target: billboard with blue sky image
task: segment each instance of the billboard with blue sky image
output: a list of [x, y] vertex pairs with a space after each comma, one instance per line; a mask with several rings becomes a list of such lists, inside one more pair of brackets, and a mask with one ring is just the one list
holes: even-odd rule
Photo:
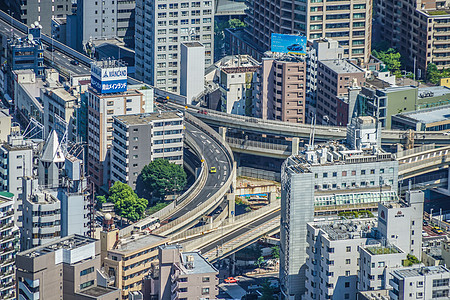
[[306, 55], [306, 50], [307, 38], [304, 36], [291, 35], [283, 34], [272, 33], [271, 38], [271, 52], [285, 53], [299, 55]]

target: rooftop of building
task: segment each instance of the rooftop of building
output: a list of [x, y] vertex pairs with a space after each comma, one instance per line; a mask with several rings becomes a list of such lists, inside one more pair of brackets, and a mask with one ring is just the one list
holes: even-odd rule
[[385, 152], [381, 149], [349, 150], [345, 145], [334, 142], [331, 142], [315, 146], [314, 150], [305, 150], [296, 155], [290, 156], [287, 161], [287, 165], [290, 170], [295, 173], [307, 173], [311, 172], [311, 167], [320, 165], [325, 166], [325, 165], [346, 164], [356, 164], [372, 162], [391, 161], [395, 161], [395, 157], [393, 154]]
[[3, 191], [1, 191], [0, 194], [0, 204], [8, 203], [11, 202], [11, 204], [14, 200], [13, 201], [14, 194], [9, 192]]
[[[390, 299], [389, 292], [391, 290], [386, 289], [384, 290], [378, 290], [366, 291], [362, 291], [358, 292], [358, 298], [356, 299], [367, 300], [388, 300]], [[365, 298], [360, 298], [360, 296], [364, 297]]]
[[438, 9], [419, 9], [419, 11], [424, 13], [432, 17], [434, 17], [450, 15], [450, 10], [445, 8], [440, 8]]
[[93, 61], [93, 64], [98, 67], [101, 68], [113, 68], [124, 67], [126, 66], [123, 61], [114, 59], [115, 60], [109, 59], [105, 59], [103, 60]]
[[413, 277], [424, 276], [436, 275], [441, 274], [446, 274], [444, 273], [450, 274], [450, 271], [445, 267], [441, 265], [437, 266], [421, 267], [411, 267], [403, 269], [393, 271], [392, 274], [395, 276], [403, 278]]
[[130, 254], [142, 249], [149, 248], [153, 248], [167, 241], [167, 238], [162, 236], [151, 234], [146, 233], [148, 232], [143, 232], [139, 234], [134, 234], [127, 237], [121, 238], [119, 242], [115, 248], [110, 250], [110, 251], [124, 255]]
[[357, 73], [365, 73], [365, 71], [355, 65], [344, 59], [330, 59], [328, 60], [320, 60], [320, 64], [321, 63], [336, 73], [341, 74], [350, 73], [348, 74]]
[[96, 286], [92, 287], [91, 287], [80, 292], [78, 294], [91, 296], [96, 297], [102, 296], [107, 294], [113, 292], [117, 291], [117, 289], [108, 287]]
[[120, 97], [127, 96], [132, 96], [143, 95], [139, 91], [133, 88], [132, 89], [128, 89], [125, 91], [117, 93], [102, 94], [97, 92], [91, 85], [88, 91], [92, 94], [97, 96], [98, 98], [103, 99]]
[[59, 18], [54, 18], [52, 19], [54, 22], [59, 24], [60, 25], [65, 25], [67, 22], [67, 18], [65, 17], [57, 17]]
[[245, 2], [245, 1], [220, 0], [218, 0], [216, 6], [215, 16], [228, 16], [245, 15], [245, 10], [248, 8]]
[[402, 113], [396, 115], [396, 117], [409, 119], [415, 121], [420, 122], [426, 124], [439, 122], [443, 122], [445, 121], [450, 122], [450, 105], [445, 105], [443, 106], [429, 108], [416, 111]]
[[44, 192], [38, 192], [34, 194], [30, 197], [30, 201], [34, 204], [52, 204], [59, 203], [59, 200], [51, 194], [47, 192], [43, 191]]
[[190, 42], [183, 42], [182, 44], [186, 46], [187, 47], [203, 47], [203, 43], [202, 45], [201, 43], [197, 41], [194, 41]]
[[54, 252], [60, 249], [71, 250], [96, 242], [97, 240], [92, 238], [79, 235], [75, 234], [76, 235], [71, 235], [46, 244], [18, 253], [18, 255], [23, 256], [34, 258], [40, 256], [46, 255], [46, 254]]
[[197, 252], [183, 252], [181, 253], [182, 257], [182, 261], [184, 268], [183, 270], [185, 274], [196, 274], [215, 273], [219, 271], [202, 256]]
[[245, 73], [250, 72], [256, 72], [259, 68], [259, 66], [242, 66], [238, 67], [225, 67], [221, 68], [222, 71], [227, 74]]
[[450, 88], [449, 88], [445, 86], [431, 86], [429, 87], [422, 87], [418, 89], [418, 96], [419, 98], [434, 97], [442, 96], [450, 94]]
[[364, 219], [343, 220], [325, 221], [317, 221], [309, 223], [313, 227], [321, 230], [327, 235], [329, 239], [334, 241], [339, 240], [356, 239], [363, 238], [367, 238], [371, 237], [372, 228], [376, 227], [377, 222], [377, 218], [366, 218]]
[[384, 246], [380, 244], [380, 245], [366, 247], [365, 249], [372, 255], [380, 255], [393, 254], [402, 253], [402, 251], [400, 249], [393, 245]]
[[179, 119], [183, 117], [179, 115], [174, 111], [163, 111], [161, 112], [145, 113], [128, 115], [114, 116], [113, 118], [117, 120], [127, 126], [132, 125], [146, 125], [154, 121], [173, 119]]
[[372, 88], [373, 87], [379, 89], [385, 89], [392, 86], [391, 84], [378, 78], [374, 78], [370, 79], [366, 79], [365, 85], [367, 86], [367, 85]]
[[59, 98], [60, 99], [66, 102], [76, 101], [78, 99], [65, 90], [67, 89], [60, 87], [62, 88], [59, 88], [48, 90], [45, 92], [50, 96], [54, 95], [53, 94]]

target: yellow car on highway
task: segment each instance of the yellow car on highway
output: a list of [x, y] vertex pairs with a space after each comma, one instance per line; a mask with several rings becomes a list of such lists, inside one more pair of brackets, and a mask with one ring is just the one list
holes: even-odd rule
[[216, 171], [216, 167], [211, 167], [210, 169], [210, 173], [216, 173], [217, 169]]

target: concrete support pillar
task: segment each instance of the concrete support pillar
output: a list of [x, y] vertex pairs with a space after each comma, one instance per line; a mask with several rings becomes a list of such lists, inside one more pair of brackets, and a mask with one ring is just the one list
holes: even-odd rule
[[276, 199], [276, 193], [272, 192], [268, 193], [268, 200], [269, 204], [273, 203]]
[[230, 272], [232, 276], [234, 276], [236, 271], [236, 262], [235, 253], [233, 253], [230, 257]]
[[225, 127], [219, 127], [219, 133], [224, 141], [226, 140], [226, 138], [227, 128]]
[[299, 139], [298, 137], [294, 137], [293, 139], [292, 137], [292, 155], [298, 155], [299, 151]]
[[234, 220], [235, 212], [235, 197], [234, 193], [229, 193], [225, 196], [227, 197], [228, 205], [227, 204], [228, 210], [228, 218], [232, 221]]

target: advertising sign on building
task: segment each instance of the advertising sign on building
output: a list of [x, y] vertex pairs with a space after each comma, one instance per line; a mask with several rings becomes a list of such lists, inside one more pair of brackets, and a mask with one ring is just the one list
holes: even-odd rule
[[307, 38], [304, 36], [281, 34], [272, 33], [271, 38], [271, 52], [285, 53], [297, 55], [306, 55], [306, 50]]
[[115, 93], [122, 92], [127, 90], [127, 66], [112, 66], [112, 63], [102, 63], [93, 63], [91, 66], [91, 85], [98, 93], [102, 94]]

